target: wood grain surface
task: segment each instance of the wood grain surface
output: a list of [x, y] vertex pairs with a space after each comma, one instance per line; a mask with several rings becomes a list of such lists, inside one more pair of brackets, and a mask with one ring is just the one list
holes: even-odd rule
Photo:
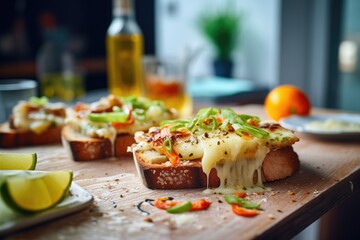
[[[203, 189], [171, 191], [165, 191], [151, 190], [144, 187], [139, 179], [132, 158], [86, 162], [75, 162], [69, 159], [62, 145], [54, 145], [43, 147], [33, 147], [8, 150], [1, 149], [1, 152], [36, 152], [38, 156], [37, 170], [52, 170], [69, 169], [74, 172], [74, 181], [84, 188], [94, 196], [94, 202], [92, 206], [79, 213], [25, 230], [9, 237], [13, 239], [190, 239], [253, 239], [290, 238], [299, 232], [341, 201], [353, 195], [360, 187], [360, 142], [328, 141], [314, 139], [302, 134], [297, 134], [301, 140], [293, 146], [299, 156], [301, 163], [300, 171], [289, 178], [264, 185], [272, 190], [263, 194], [250, 196], [253, 201], [260, 201], [263, 209], [260, 215], [253, 218], [246, 218], [234, 215], [230, 208], [221, 195], [207, 195], [203, 193]], [[148, 198], [153, 199], [169, 195], [177, 200], [194, 200], [205, 197], [212, 201], [211, 207], [206, 211], [196, 212], [177, 215], [168, 214], [147, 204], [143, 204], [143, 208], [151, 214], [147, 216], [137, 210], [136, 205]], [[237, 112], [257, 115], [264, 119], [263, 107], [259, 105], [249, 105], [235, 108]]]

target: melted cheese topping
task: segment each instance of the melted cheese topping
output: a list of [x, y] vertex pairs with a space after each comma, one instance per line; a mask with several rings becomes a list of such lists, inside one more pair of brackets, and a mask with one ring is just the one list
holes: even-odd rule
[[[262, 182], [262, 164], [266, 155], [270, 150], [265, 143], [268, 139], [262, 139], [242, 137], [232, 132], [225, 133], [220, 131], [198, 135], [190, 135], [190, 137], [182, 139], [178, 139], [174, 145], [175, 150], [179, 155], [180, 159], [187, 160], [202, 159], [202, 169], [209, 179], [211, 169], [216, 169], [218, 177], [220, 178], [220, 187], [207, 191], [226, 194], [242, 191], [263, 191], [264, 189]], [[155, 153], [153, 149], [156, 149], [151, 142], [144, 141], [144, 132], [139, 132], [134, 136], [138, 144], [133, 150], [133, 153], [138, 150], [147, 151], [147, 161], [152, 164], [163, 164], [168, 165], [167, 158], [161, 158], [161, 153]]]
[[[202, 168], [204, 173], [209, 177], [211, 169], [215, 168], [221, 184], [219, 188], [212, 190], [213, 192], [228, 193], [247, 190], [249, 188], [257, 187], [259, 191], [259, 187], [263, 187], [261, 172], [262, 163], [269, 150], [270, 149], [263, 144], [263, 141], [256, 138], [245, 138], [241, 137], [235, 133], [229, 133], [225, 135], [223, 132], [218, 131], [216, 132], [199, 135], [196, 141], [193, 136], [185, 140], [177, 141], [174, 147], [181, 157], [183, 159], [202, 159]], [[257, 181], [253, 182], [255, 178]]]
[[190, 135], [189, 137], [177, 140], [174, 145], [175, 150], [180, 154], [180, 159], [185, 160], [192, 160], [199, 159], [203, 157], [203, 150], [199, 144], [199, 141], [197, 137], [193, 135]]
[[83, 119], [74, 118], [70, 118], [66, 120], [66, 124], [70, 126], [77, 132], [86, 136], [87, 136], [95, 138], [107, 138], [113, 141], [116, 137], [116, 132], [114, 128], [108, 123], [96, 123], [88, 121]]
[[25, 101], [20, 101], [13, 109], [13, 122], [14, 126], [19, 132], [23, 132], [30, 131], [40, 134], [45, 131], [52, 126], [56, 127], [60, 127], [64, 125], [65, 120], [65, 116], [57, 115], [56, 112], [60, 111], [65, 113], [66, 105], [59, 103], [49, 103], [42, 107], [34, 107], [29, 103]]
[[86, 115], [90, 113], [87, 109], [98, 107], [103, 105], [107, 107], [109, 99], [103, 97], [99, 102], [93, 103], [89, 106], [91, 107], [86, 106], [84, 107], [86, 110], [82, 118], [78, 117], [74, 110], [68, 110], [67, 115], [66, 124], [71, 126], [75, 131], [89, 137], [100, 138], [107, 138], [114, 142], [117, 134], [130, 134], [132, 135], [139, 131], [144, 131], [149, 129], [150, 127], [159, 125], [161, 121], [173, 118], [177, 114], [173, 111], [165, 111], [159, 106], [155, 105], [151, 106], [146, 110], [145, 115], [145, 120], [141, 121], [135, 118], [133, 123], [128, 125], [124, 125], [119, 128], [114, 128], [111, 123], [103, 123], [93, 122], [87, 119]]
[[[205, 174], [209, 177], [211, 169], [215, 168], [217, 170], [217, 174], [220, 179], [220, 187], [214, 190], [214, 192], [226, 193], [235, 192], [239, 190], [243, 191], [255, 186], [262, 187], [261, 171], [262, 163], [269, 149], [261, 144], [258, 139], [246, 139], [237, 135], [237, 134], [232, 133], [225, 136], [210, 134], [209, 139], [201, 135], [201, 145], [204, 150], [202, 161], [202, 167]], [[256, 176], [257, 182], [254, 182], [254, 173]]]
[[[298, 140], [292, 131], [282, 128], [278, 123], [266, 123], [269, 135], [263, 139], [252, 137], [242, 137], [234, 132], [218, 130], [209, 132], [201, 131], [197, 131], [181, 138], [176, 138], [173, 147], [178, 154], [180, 159], [184, 161], [189, 161], [197, 159], [202, 159], [202, 169], [208, 178], [212, 169], [216, 169], [217, 175], [220, 179], [220, 185], [217, 189], [206, 190], [206, 192], [213, 192], [227, 194], [243, 191], [264, 191], [262, 176], [262, 164], [266, 155], [270, 150], [291, 145]], [[148, 141], [147, 134], [143, 132], [136, 132], [135, 137], [137, 144], [136, 150], [133, 149], [133, 153], [138, 150], [147, 151], [146, 161], [151, 164], [162, 164], [169, 165], [168, 159], [163, 156], [160, 152], [156, 152], [158, 146], [152, 141]]]

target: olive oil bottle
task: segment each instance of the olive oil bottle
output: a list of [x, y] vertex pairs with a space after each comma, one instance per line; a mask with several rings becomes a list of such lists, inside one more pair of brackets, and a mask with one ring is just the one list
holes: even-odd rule
[[109, 93], [119, 96], [127, 96], [132, 95], [139, 96], [143, 94], [143, 76], [142, 67], [143, 45], [143, 39], [141, 31], [134, 17], [133, 4], [132, 0], [113, 0], [113, 19], [108, 29], [106, 40], [108, 77], [108, 83]]

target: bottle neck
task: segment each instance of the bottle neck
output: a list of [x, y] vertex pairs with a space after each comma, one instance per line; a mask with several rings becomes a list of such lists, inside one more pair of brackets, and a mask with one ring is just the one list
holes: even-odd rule
[[133, 1], [131, 0], [113, 0], [113, 16], [116, 17], [121, 17], [125, 16], [130, 18], [134, 17], [133, 5]]

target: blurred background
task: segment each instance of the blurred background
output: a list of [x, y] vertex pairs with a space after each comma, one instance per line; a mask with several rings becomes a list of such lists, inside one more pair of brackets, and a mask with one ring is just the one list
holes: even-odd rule
[[[189, 69], [190, 79], [205, 79], [216, 75], [213, 65], [217, 53], [203, 33], [198, 20], [204, 13], [219, 9], [231, 8], [242, 17], [237, 20], [238, 36], [235, 46], [231, 53], [233, 68], [231, 78], [250, 81], [254, 90], [266, 90], [285, 83], [297, 85], [307, 92], [314, 106], [336, 108], [356, 111], [360, 110], [360, 78], [359, 65], [360, 23], [359, 19], [360, 1], [356, 0], [255, 0], [232, 1], [210, 0], [199, 0], [195, 2], [188, 0], [150, 0], [144, 1], [134, 0], [136, 19], [144, 35], [144, 51], [145, 55], [170, 56], [189, 54], [193, 57]], [[84, 79], [86, 91], [107, 88], [106, 73], [105, 40], [106, 32], [112, 18], [112, 1], [79, 0], [75, 1], [65, 0], [61, 1], [49, 0], [3, 0], [0, 12], [0, 79], [15, 78], [28, 78], [38, 80], [39, 64], [37, 60], [47, 41], [54, 40], [65, 44], [77, 64], [77, 69]], [[233, 94], [225, 100], [241, 103], [249, 101], [262, 102], [264, 93], [255, 97], [250, 94], [244, 95]]]
[[[280, 84], [293, 84], [303, 89], [309, 96], [313, 106], [339, 109], [351, 111], [360, 111], [360, 49], [360, 0], [257, 0], [228, 1], [216, 0], [135, 0], [135, 16], [144, 36], [144, 54], [159, 56], [190, 56], [188, 75], [192, 83], [205, 83], [216, 78], [226, 78], [236, 82], [244, 82], [246, 87], [242, 89], [241, 85], [235, 92], [219, 94], [214, 90], [209, 97], [213, 100], [238, 104], [247, 103], [262, 103], [268, 90]], [[112, 1], [80, 0], [2, 0], [0, 11], [0, 80], [16, 78], [25, 78], [39, 80], [39, 74], [42, 70], [43, 56], [50, 41], [66, 48], [68, 68], [79, 73], [84, 82], [86, 92], [107, 88], [106, 54], [105, 43], [106, 33], [112, 19]], [[205, 33], [201, 21], [206, 15], [221, 9], [236, 16], [235, 28], [229, 28], [236, 36], [231, 49], [217, 49]], [[228, 57], [233, 67], [229, 75], [218, 73], [214, 64], [219, 55]], [[297, 236], [296, 238], [310, 239], [318, 236], [318, 221], [307, 229], [306, 237]], [[198, 90], [194, 88], [195, 99]]]

